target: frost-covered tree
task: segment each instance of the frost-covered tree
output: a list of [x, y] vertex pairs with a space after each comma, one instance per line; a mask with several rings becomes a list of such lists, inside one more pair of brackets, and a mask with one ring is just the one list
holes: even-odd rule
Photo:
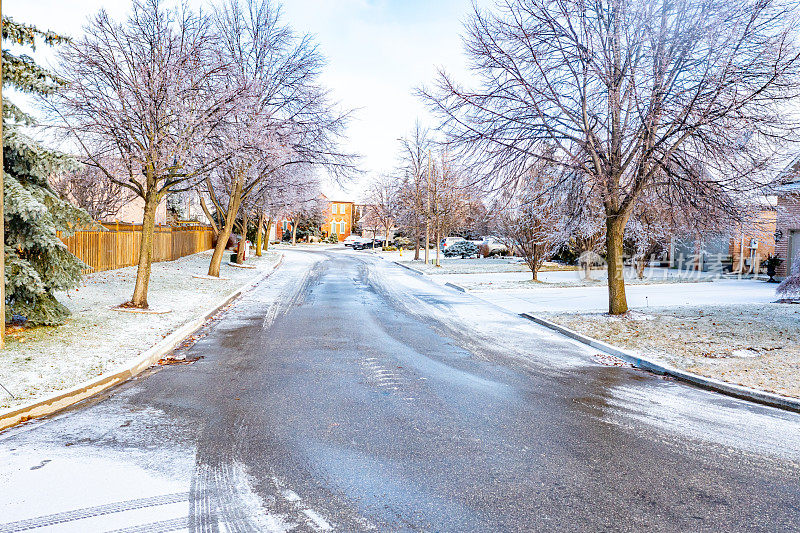
[[[401, 150], [399, 160], [398, 176], [401, 176], [399, 187], [399, 208], [398, 221], [415, 240], [415, 251], [414, 260], [420, 260], [419, 252], [424, 233], [429, 229], [426, 224], [428, 219], [425, 212], [428, 170], [428, 154], [433, 145], [428, 131], [416, 121], [414, 129], [410, 135], [401, 139]], [[428, 248], [424, 251], [426, 263], [428, 258]]]
[[[214, 145], [223, 154], [230, 154], [225, 161], [205, 183], [206, 190], [217, 211], [224, 214], [224, 223], [219, 227], [220, 236], [209, 266], [208, 275], [219, 276], [219, 267], [225, 244], [242, 205], [257, 204], [260, 192], [276, 181], [276, 175], [290, 170], [298, 177], [308, 176], [307, 169], [312, 166], [326, 167], [332, 175], [343, 175], [353, 169], [352, 157], [339, 151], [338, 142], [344, 131], [347, 115], [337, 112], [319, 82], [324, 60], [309, 36], [299, 36], [281, 20], [280, 9], [271, 0], [227, 0], [216, 9], [214, 20], [225, 62], [231, 66], [227, 83], [243, 89], [242, 102], [220, 130], [222, 140]], [[246, 213], [242, 220], [246, 226], [248, 218]], [[291, 185], [303, 188], [304, 182]]]
[[[63, 199], [73, 202], [82, 209], [86, 210], [94, 221], [111, 221], [125, 205], [133, 199], [133, 195], [130, 190], [116, 182], [109, 179], [105, 173], [93, 166], [80, 165], [78, 168], [62, 174], [51, 180], [53, 187]], [[105, 163], [106, 168], [114, 168], [114, 163]], [[122, 173], [122, 165], [117, 166]]]
[[[33, 118], [7, 99], [3, 99], [3, 154], [4, 188], [6, 323], [15, 315], [24, 317], [29, 325], [54, 325], [63, 323], [70, 311], [54, 297], [54, 291], [75, 288], [86, 265], [71, 254], [57, 235], [58, 230], [67, 235], [90, 221], [86, 212], [61, 199], [48, 183], [49, 176], [74, 169], [76, 162], [67, 155], [47, 149], [26, 135], [21, 128], [34, 125]], [[38, 65], [28, 55], [17, 55], [3, 47], [3, 87], [10, 86], [19, 91], [44, 96], [52, 94], [63, 82], [58, 76]], [[34, 49], [38, 39], [50, 46], [66, 42], [64, 37], [3, 17], [2, 39], [4, 46], [11, 43]]]
[[546, 258], [553, 254], [567, 240], [566, 229], [567, 216], [565, 197], [559, 197], [558, 192], [551, 187], [554, 180], [553, 173], [559, 170], [552, 165], [541, 161], [518, 183], [511, 193], [506, 190], [500, 197], [496, 208], [497, 218], [496, 224], [501, 237], [510, 250], [516, 250], [522, 257], [532, 272], [532, 281], [538, 281], [538, 273]]
[[794, 102], [800, 93], [800, 57], [797, 3], [789, 0], [594, 0], [504, 0], [488, 11], [478, 7], [466, 25], [465, 48], [477, 82], [464, 87], [445, 74], [440, 75], [435, 89], [421, 91], [442, 118], [444, 132], [488, 179], [505, 184], [520, 177], [545, 145], [556, 144], [555, 160], [583, 173], [600, 199], [604, 216], [610, 314], [622, 314], [628, 310], [623, 273], [624, 231], [636, 206], [650, 190], [669, 190], [667, 197], [736, 215], [740, 202], [774, 180], [779, 154], [797, 139], [797, 116]]
[[[69, 141], [80, 148], [82, 162], [101, 171], [111, 180], [127, 188], [144, 202], [141, 237], [136, 282], [128, 307], [147, 308], [156, 208], [168, 194], [192, 188], [215, 159], [203, 156], [218, 125], [236, 104], [239, 94], [218, 80], [228, 76], [227, 65], [220, 60], [216, 37], [207, 18], [190, 10], [183, 4], [176, 9], [168, 9], [162, 0], [135, 0], [130, 14], [124, 22], [113, 21], [106, 11], [101, 11], [87, 23], [83, 37], [65, 46], [61, 54], [61, 73], [67, 81], [65, 88], [57, 92], [51, 109], [55, 124], [63, 129]], [[117, 161], [123, 164], [123, 173], [116, 166]], [[106, 162], [114, 162], [114, 168], [109, 168]]]
[[780, 283], [776, 289], [776, 293], [780, 299], [788, 301], [800, 301], [800, 255], [799, 255], [789, 269], [789, 275]]

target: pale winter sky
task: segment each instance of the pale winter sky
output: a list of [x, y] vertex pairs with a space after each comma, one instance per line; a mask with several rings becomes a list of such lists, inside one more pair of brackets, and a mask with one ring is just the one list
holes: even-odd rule
[[[431, 120], [423, 104], [412, 93], [414, 88], [433, 79], [436, 67], [442, 66], [461, 80], [467, 76], [461, 46], [462, 23], [471, 11], [471, 0], [284, 0], [284, 19], [299, 32], [314, 34], [328, 63], [323, 79], [344, 108], [359, 108], [349, 129], [348, 150], [362, 154], [363, 178], [343, 189], [330, 184], [323, 187], [325, 194], [343, 199], [359, 200], [367, 181], [395, 164], [398, 147], [397, 139], [410, 131], [417, 117], [425, 124]], [[87, 18], [103, 7], [116, 19], [126, 16], [131, 4], [130, 0], [5, 0], [2, 12], [18, 20], [74, 37], [79, 35]], [[53, 54], [42, 51], [44, 45], [37, 50], [36, 59], [49, 64]], [[210, 0], [189, 0], [193, 6], [208, 6]], [[489, 0], [478, 2], [487, 5]]]

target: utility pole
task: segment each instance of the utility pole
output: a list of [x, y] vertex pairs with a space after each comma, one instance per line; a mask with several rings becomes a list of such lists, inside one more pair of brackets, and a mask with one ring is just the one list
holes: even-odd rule
[[[3, 152], [0, 148], [0, 348], [4, 346], [5, 338], [5, 299], [6, 295], [5, 288], [5, 270], [4, 217], [4, 191]], [[0, 36], [2, 33], [2, 2], [0, 1]], [[2, 84], [0, 81], [0, 109], [2, 109]], [[0, 142], [2, 142], [2, 120], [0, 117]], [[2, 61], [0, 61], [0, 80], [2, 80]]]

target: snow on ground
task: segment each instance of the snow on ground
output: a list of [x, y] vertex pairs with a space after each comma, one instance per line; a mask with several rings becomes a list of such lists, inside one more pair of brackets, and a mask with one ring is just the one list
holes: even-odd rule
[[800, 398], [800, 304], [743, 304], [653, 309], [635, 313], [628, 317], [612, 317], [604, 313], [552, 314], [544, 317], [589, 336], [607, 341], [614, 345], [635, 350], [650, 359], [657, 359], [676, 367], [707, 376], [750, 387]]
[[[667, 307], [736, 304], [766, 304], [776, 300], [774, 284], [753, 280], [719, 279], [712, 282], [698, 283], [666, 283], [628, 284], [626, 291], [627, 298], [630, 309], [643, 310], [656, 307]], [[608, 306], [608, 287], [604, 284], [579, 287], [548, 287], [542, 283], [532, 288], [507, 290], [495, 289], [471, 291], [471, 294], [516, 313], [562, 313], [596, 311], [606, 311]]]
[[12, 407], [73, 386], [136, 359], [141, 353], [181, 326], [201, 316], [210, 304], [269, 269], [279, 260], [280, 253], [269, 252], [261, 257], [252, 257], [247, 263], [257, 266], [257, 270], [232, 267], [226, 264], [227, 253], [220, 274], [228, 280], [209, 280], [193, 278], [192, 274], [205, 274], [212, 254], [208, 251], [181, 258], [176, 261], [153, 263], [148, 300], [151, 307], [173, 309], [168, 314], [143, 314], [114, 311], [110, 308], [131, 298], [137, 267], [130, 267], [87, 275], [80, 288], [56, 295], [73, 313], [65, 325], [54, 327], [42, 327], [8, 332], [5, 349], [0, 352], [0, 382], [14, 394], [16, 401], [0, 388], [0, 408]]
[[[583, 287], [607, 287], [607, 274], [606, 270], [592, 270], [591, 278], [586, 279], [583, 270], [561, 271], [539, 271], [538, 281], [532, 281], [530, 270], [519, 272], [446, 273], [436, 276], [438, 281], [454, 283], [469, 291], [496, 290], [534, 290], [552, 288]], [[693, 272], [689, 274], [674, 270], [663, 268], [649, 270], [644, 279], [639, 279], [631, 268], [626, 271], [626, 283], [630, 285], [641, 285], [707, 282], [714, 279], [706, 274]]]

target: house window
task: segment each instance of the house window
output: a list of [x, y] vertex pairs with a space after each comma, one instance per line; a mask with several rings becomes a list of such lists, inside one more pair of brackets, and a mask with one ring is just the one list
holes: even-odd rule
[[332, 214], [336, 214], [336, 204], [332, 204], [331, 207], [331, 212]]
[[340, 204], [339, 207], [339, 213], [341, 214], [345, 214], [346, 210], [346, 206], [344, 204]]
[[344, 221], [342, 221], [339, 223], [340, 229], [340, 234], [344, 234], [345, 232], [346, 225]]

